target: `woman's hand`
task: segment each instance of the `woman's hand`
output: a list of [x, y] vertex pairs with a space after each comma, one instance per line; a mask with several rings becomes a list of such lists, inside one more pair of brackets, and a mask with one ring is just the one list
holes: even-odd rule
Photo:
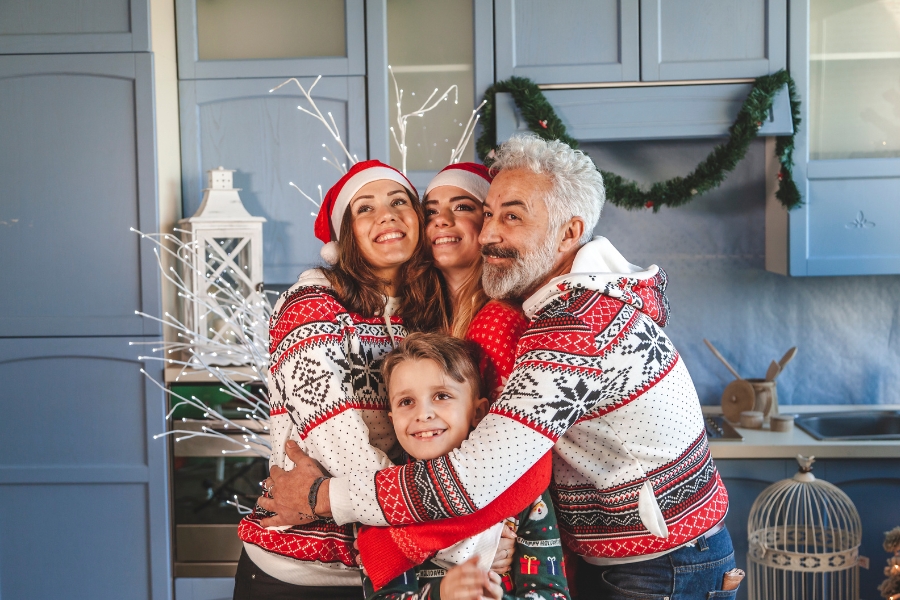
[[478, 557], [473, 557], [464, 563], [456, 566], [449, 570], [442, 580], [440, 586], [440, 593], [442, 600], [481, 600], [485, 598], [492, 600], [500, 600], [502, 596], [502, 589], [499, 575], [478, 568]]
[[510, 571], [511, 569], [515, 548], [516, 534], [512, 531], [508, 525], [504, 524], [497, 550], [490, 570], [500, 575]]
[[[285, 471], [277, 466], [272, 467], [266, 485], [270, 498], [260, 497], [257, 503], [264, 509], [277, 515], [260, 521], [263, 527], [299, 525], [306, 524], [316, 520], [309, 506], [308, 495], [313, 482], [324, 474], [318, 465], [304, 453], [294, 441], [288, 441], [285, 445], [286, 454], [296, 466], [290, 471]], [[330, 503], [328, 499], [328, 481], [326, 480], [318, 490], [316, 507], [319, 515], [330, 516]]]

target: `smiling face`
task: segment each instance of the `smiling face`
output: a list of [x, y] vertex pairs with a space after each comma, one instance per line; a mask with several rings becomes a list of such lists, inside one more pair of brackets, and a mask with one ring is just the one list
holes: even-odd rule
[[368, 263], [377, 276], [395, 284], [401, 266], [411, 258], [419, 241], [419, 218], [408, 193], [402, 185], [390, 180], [378, 180], [364, 185], [352, 198], [347, 209], [351, 216], [351, 231], [362, 258]]
[[558, 261], [559, 229], [549, 223], [549, 213], [544, 199], [551, 190], [551, 182], [547, 176], [522, 169], [502, 170], [494, 179], [485, 202], [483, 227], [479, 238], [484, 258], [483, 284], [486, 292], [491, 298], [512, 299], [523, 299], [543, 283]]
[[469, 433], [485, 415], [487, 410], [487, 399], [479, 398], [471, 382], [458, 382], [444, 372], [438, 363], [431, 359], [404, 360], [393, 368], [389, 382], [390, 415], [399, 442], [406, 452], [415, 459], [428, 460], [442, 456], [459, 447]]
[[432, 251], [435, 265], [446, 275], [453, 271], [468, 273], [480, 260], [480, 246], [478, 238], [483, 222], [483, 204], [468, 192], [459, 187], [447, 185], [435, 188], [430, 191], [424, 201], [424, 207], [426, 218], [426, 237]]

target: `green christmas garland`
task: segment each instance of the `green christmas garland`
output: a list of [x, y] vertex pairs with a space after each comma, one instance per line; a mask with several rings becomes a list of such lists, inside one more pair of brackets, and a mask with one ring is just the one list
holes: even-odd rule
[[[648, 191], [642, 191], [637, 184], [613, 173], [601, 170], [605, 183], [607, 200], [618, 206], [630, 209], [652, 208], [655, 213], [663, 206], [680, 206], [717, 187], [744, 157], [751, 141], [767, 116], [775, 94], [787, 83], [789, 92], [793, 130], [797, 131], [800, 123], [799, 108], [794, 82], [786, 71], [781, 70], [773, 74], [757, 78], [735, 121], [730, 127], [728, 140], [718, 146], [688, 175], [653, 184]], [[507, 80], [495, 83], [485, 93], [486, 103], [482, 111], [483, 132], [476, 142], [477, 151], [487, 162], [496, 145], [495, 93], [500, 92], [510, 93], [530, 130], [546, 140], [558, 139], [577, 149], [579, 143], [567, 134], [565, 127], [538, 86], [528, 78], [512, 77]], [[793, 135], [777, 137], [776, 154], [780, 162], [778, 199], [786, 208], [791, 209], [801, 205], [801, 196], [792, 176], [794, 139]]]

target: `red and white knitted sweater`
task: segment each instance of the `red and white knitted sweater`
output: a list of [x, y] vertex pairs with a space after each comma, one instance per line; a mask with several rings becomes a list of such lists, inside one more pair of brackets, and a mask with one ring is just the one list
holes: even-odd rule
[[[549, 282], [524, 303], [530, 325], [518, 344], [515, 367], [504, 391], [489, 413], [458, 450], [438, 459], [331, 480], [330, 493], [332, 510], [337, 522], [360, 521], [372, 525], [403, 524], [470, 514], [491, 501], [552, 447], [554, 451], [554, 495], [562, 533], [571, 550], [588, 557], [628, 558], [668, 551], [705, 533], [725, 517], [728, 505], [727, 494], [711, 458], [698, 397], [685, 365], [662, 329], [668, 318], [665, 274], [655, 266], [643, 270], [627, 262], [605, 238], [597, 238], [579, 250], [571, 272]], [[373, 514], [369, 507], [379, 505], [382, 514]]]
[[[389, 406], [379, 368], [381, 359], [406, 333], [401, 320], [394, 316], [366, 318], [346, 310], [337, 299], [328, 282], [317, 270], [303, 273], [299, 282], [279, 298], [270, 321], [270, 367], [268, 385], [271, 409], [270, 425], [272, 450], [270, 464], [289, 470], [294, 466], [283, 450], [287, 439], [294, 439], [305, 452], [331, 474], [345, 476], [358, 469], [382, 469], [393, 465], [387, 454], [395, 455], [396, 436], [387, 414]], [[321, 522], [288, 528], [264, 529], [259, 522], [265, 515], [256, 512], [240, 521], [239, 535], [249, 556], [258, 567], [270, 575], [288, 583], [311, 586], [362, 585], [355, 559], [353, 526]], [[372, 513], [381, 512], [377, 505], [371, 505]], [[391, 314], [390, 301], [385, 312]]]

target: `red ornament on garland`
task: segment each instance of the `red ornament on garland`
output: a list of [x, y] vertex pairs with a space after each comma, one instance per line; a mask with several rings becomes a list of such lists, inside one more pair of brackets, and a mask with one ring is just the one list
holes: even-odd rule
[[653, 208], [654, 205], [652, 201], [647, 201], [644, 206], [646, 207], [644, 208]]
[[540, 124], [542, 128], [547, 129], [548, 127], [548, 121], [546, 120], [539, 120], [539, 124]]

